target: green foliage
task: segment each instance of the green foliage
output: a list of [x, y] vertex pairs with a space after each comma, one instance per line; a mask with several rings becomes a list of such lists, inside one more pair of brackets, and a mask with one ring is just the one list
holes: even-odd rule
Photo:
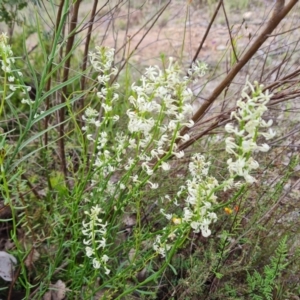
[[29, 1], [19, 0], [1, 0], [0, 7], [0, 22], [5, 22], [8, 26], [12, 26], [14, 22], [20, 22], [20, 19], [18, 19], [18, 13], [27, 6], [28, 2]]
[[[67, 299], [233, 299], [273, 299], [275, 294], [282, 300], [300, 292], [297, 284], [286, 285], [290, 278], [299, 276], [299, 253], [295, 249], [299, 231], [296, 220], [285, 221], [284, 216], [292, 209], [282, 204], [286, 194], [286, 185], [292, 180], [299, 162], [298, 154], [289, 155], [290, 161], [284, 168], [277, 167], [273, 148], [268, 154], [256, 153], [252, 156], [261, 166], [250, 172], [258, 180], [252, 184], [237, 184], [244, 177], [232, 175], [234, 185], [226, 187], [224, 181], [228, 175], [227, 164], [230, 156], [226, 151], [225, 139], [229, 136], [221, 128], [196, 142], [187, 149], [185, 158], [176, 158], [174, 145], [181, 139], [181, 123], [166, 129], [173, 116], [169, 111], [176, 110], [178, 116], [183, 108], [182, 101], [189, 92], [185, 85], [185, 71], [180, 64], [173, 64], [162, 54], [162, 69], [155, 69], [161, 76], [164, 86], [157, 80], [154, 89], [143, 90], [142, 104], [149, 105], [145, 112], [140, 109], [137, 95], [151, 80], [151, 71], [135, 83], [135, 74], [143, 71], [127, 63], [119, 75], [112, 71], [115, 62], [125, 60], [117, 54], [111, 55], [112, 68], [92, 70], [90, 62], [83, 68], [82, 35], [76, 35], [73, 46], [66, 51], [73, 32], [80, 34], [87, 22], [79, 23], [72, 32], [67, 32], [71, 10], [66, 0], [60, 18], [51, 17], [59, 22], [50, 31], [37, 16], [36, 27], [25, 27], [23, 33], [12, 37], [14, 57], [10, 62], [11, 71], [1, 71], [0, 183], [0, 230], [0, 237], [13, 245], [7, 250], [18, 258], [18, 272], [14, 283], [0, 282], [1, 297], [5, 298], [11, 285], [13, 290], [21, 291], [24, 299], [44, 299], [46, 293], [55, 289], [53, 285], [59, 280], [66, 284]], [[217, 214], [217, 221], [202, 225], [197, 233], [183, 218], [187, 207], [190, 213], [198, 213], [193, 227], [206, 209], [212, 218]], [[136, 116], [150, 123], [156, 119], [156, 125], [148, 132], [136, 132], [137, 124], [129, 130], [128, 122]], [[196, 160], [197, 166], [205, 165], [206, 169], [194, 180], [188, 169], [195, 163], [193, 153], [204, 153], [206, 159]], [[37, 47], [28, 53], [24, 43], [32, 34], [37, 34]], [[150, 111], [156, 99], [160, 106], [167, 99], [171, 99], [173, 105], [168, 109], [163, 104], [159, 111]], [[170, 138], [170, 144], [163, 143], [159, 153], [156, 148], [162, 133]], [[196, 205], [186, 205], [192, 193], [187, 187], [197, 187], [195, 194]], [[36, 88], [35, 99], [30, 99], [28, 83]], [[21, 90], [12, 91], [9, 76], [15, 76], [14, 84]], [[165, 94], [165, 89], [170, 89], [169, 98], [156, 95], [158, 90]], [[231, 94], [228, 86], [227, 96], [235, 103], [236, 91]], [[169, 163], [171, 169], [166, 172], [161, 167], [163, 163]], [[8, 206], [10, 210], [8, 218], [1, 214]], [[241, 140], [236, 146], [241, 153], [243, 145]], [[252, 96], [260, 96], [255, 85]], [[233, 2], [238, 7], [249, 1]], [[99, 55], [90, 44], [89, 52]], [[53, 10], [57, 14], [56, 3], [51, 2]], [[142, 151], [135, 144], [146, 144]], [[159, 184], [158, 189], [151, 189], [155, 183]], [[101, 52], [105, 53], [108, 48], [100, 47]], [[170, 74], [175, 71], [168, 81], [164, 81]], [[244, 157], [250, 158], [250, 150]]]
[[287, 236], [280, 241], [280, 242], [274, 256], [270, 258], [270, 264], [266, 265], [262, 274], [255, 270], [252, 275], [249, 273], [247, 274], [248, 292], [253, 300], [261, 300], [265, 299], [269, 300], [273, 299], [274, 291], [276, 285], [276, 281], [278, 277], [279, 277], [289, 264], [286, 260], [287, 255], [288, 251], [287, 246]]

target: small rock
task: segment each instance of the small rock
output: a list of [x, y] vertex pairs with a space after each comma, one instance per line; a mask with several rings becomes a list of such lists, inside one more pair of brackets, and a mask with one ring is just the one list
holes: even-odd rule
[[217, 51], [224, 51], [226, 48], [226, 46], [221, 44], [222, 45], [218, 45], [216, 48]]
[[243, 15], [243, 19], [246, 20], [246, 21], [251, 19], [253, 14], [253, 12], [249, 11], [247, 13], [246, 11]]

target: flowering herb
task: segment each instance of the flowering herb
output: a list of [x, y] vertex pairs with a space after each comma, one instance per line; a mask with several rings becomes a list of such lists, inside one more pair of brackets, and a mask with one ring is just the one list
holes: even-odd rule
[[[115, 225], [107, 223], [105, 216], [105, 209], [116, 212], [125, 210], [126, 201], [114, 203], [114, 199], [122, 198], [126, 189], [127, 198], [139, 198], [146, 190], [159, 188], [159, 183], [155, 182], [154, 175], [160, 169], [166, 173], [172, 168], [167, 159], [173, 156], [179, 159], [185, 155], [184, 151], [178, 151], [176, 140], [189, 141], [190, 135], [180, 136], [180, 131], [184, 126], [193, 127], [191, 119], [193, 111], [191, 103], [193, 95], [189, 85], [192, 81], [204, 75], [207, 66], [196, 61], [188, 72], [189, 77], [183, 76], [178, 65], [170, 57], [168, 66], [162, 71], [158, 66], [150, 66], [141, 77], [139, 84], [132, 84], [128, 100], [129, 107], [126, 113], [128, 122], [126, 131], [109, 136], [105, 128], [119, 121], [119, 116], [114, 114], [113, 105], [117, 104], [120, 98], [117, 92], [119, 84], [110, 85], [110, 77], [118, 72], [113, 65], [114, 50], [104, 47], [98, 47], [96, 53], [90, 53], [91, 65], [100, 74], [98, 78], [101, 88], [97, 95], [102, 104], [103, 116], [92, 108], [87, 108], [83, 117], [85, 124], [84, 129], [87, 138], [95, 147], [96, 151], [93, 164], [94, 172], [92, 183], [95, 187], [87, 198], [98, 199], [90, 212], [85, 212], [88, 220], [83, 222], [86, 248], [86, 255], [92, 259], [94, 268], [104, 268], [106, 275], [110, 272], [108, 265], [109, 259], [107, 247], [108, 231]], [[165, 258], [174, 247], [179, 247], [178, 240], [184, 240], [192, 232], [208, 238], [212, 233], [210, 226], [217, 221], [217, 192], [241, 186], [241, 182], [235, 179], [242, 177], [246, 183], [256, 182], [251, 172], [260, 166], [252, 156], [253, 152], [268, 151], [270, 147], [266, 144], [257, 144], [258, 137], [272, 138], [275, 134], [270, 128], [268, 133], [259, 129], [272, 126], [272, 121], [265, 122], [262, 118], [271, 95], [262, 92], [262, 87], [255, 83], [255, 88], [247, 81], [242, 93], [242, 97], [237, 103], [237, 109], [230, 117], [237, 122], [227, 124], [225, 130], [231, 135], [226, 138], [226, 151], [233, 157], [227, 160], [229, 174], [228, 178], [220, 182], [210, 174], [210, 162], [200, 153], [193, 154], [188, 168], [190, 176], [181, 187], [173, 200], [167, 194], [164, 198], [177, 207], [183, 202], [182, 210], [176, 215], [161, 209], [161, 213], [168, 221], [168, 226], [152, 235], [152, 248], [156, 254]], [[230, 215], [234, 210], [225, 206], [225, 212]], [[99, 182], [106, 183], [99, 186]], [[250, 89], [250, 95], [246, 92]]]

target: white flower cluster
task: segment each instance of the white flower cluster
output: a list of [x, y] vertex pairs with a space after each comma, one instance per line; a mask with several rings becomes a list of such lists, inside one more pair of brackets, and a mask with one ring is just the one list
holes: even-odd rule
[[[241, 99], [237, 101], [237, 105], [238, 109], [231, 114], [231, 118], [237, 119], [239, 125], [235, 126], [231, 123], [226, 124], [225, 129], [228, 133], [232, 133], [236, 137], [226, 137], [226, 151], [235, 157], [235, 162], [231, 157], [227, 162], [229, 171], [232, 176], [236, 176], [237, 175], [243, 177], [247, 183], [252, 183], [256, 181], [254, 177], [250, 175], [250, 171], [257, 169], [259, 166], [258, 162], [251, 157], [252, 152], [256, 151], [267, 152], [270, 148], [268, 144], [257, 145], [257, 140], [259, 136], [263, 136], [268, 140], [275, 136], [275, 133], [270, 127], [268, 132], [258, 130], [261, 128], [268, 128], [273, 124], [272, 120], [266, 121], [262, 119], [262, 115], [267, 109], [267, 105], [272, 95], [269, 95], [267, 90], [265, 94], [262, 91], [263, 86], [255, 82], [255, 87], [247, 80], [246, 84], [241, 95]], [[251, 94], [249, 97], [248, 93], [249, 87]]]
[[[98, 215], [106, 213], [99, 207], [102, 205], [107, 205], [108, 201], [113, 198], [117, 185], [108, 179], [113, 175], [116, 170], [114, 166], [120, 164], [120, 157], [125, 147], [125, 139], [122, 133], [117, 132], [114, 138], [119, 143], [110, 143], [106, 128], [112, 123], [118, 121], [119, 117], [116, 115], [112, 115], [113, 106], [114, 102], [118, 100], [119, 96], [115, 91], [119, 86], [116, 84], [111, 85], [109, 83], [111, 76], [116, 74], [118, 70], [112, 67], [114, 56], [114, 50], [106, 47], [97, 47], [95, 52], [89, 53], [90, 60], [91, 64], [95, 71], [99, 72], [98, 78], [101, 88], [97, 93], [97, 97], [100, 99], [104, 114], [100, 116], [99, 112], [93, 108], [88, 107], [82, 117], [85, 122], [85, 126], [81, 129], [86, 132], [86, 136], [88, 140], [95, 144], [97, 151], [94, 158], [94, 174], [91, 182], [92, 190], [86, 197], [86, 201], [90, 202], [97, 197], [97, 205], [91, 208], [91, 212], [85, 212], [88, 218], [88, 222], [83, 222], [83, 234], [88, 237], [84, 241], [86, 253], [88, 257], [93, 258], [93, 267], [97, 269], [104, 267], [105, 274], [109, 275], [110, 271], [107, 266], [109, 258], [105, 252], [107, 231], [107, 225]], [[119, 186], [121, 190], [125, 188], [121, 183]], [[103, 182], [103, 185], [98, 183]]]
[[96, 47], [97, 52], [90, 52], [89, 55], [91, 64], [95, 71], [100, 72], [97, 78], [99, 83], [101, 84], [101, 90], [96, 94], [101, 101], [101, 105], [105, 112], [104, 118], [101, 120], [99, 120], [99, 112], [92, 108], [88, 107], [85, 112], [83, 119], [87, 125], [82, 128], [85, 131], [87, 131], [89, 127], [88, 125], [93, 125], [97, 127], [97, 128], [101, 126], [101, 124], [106, 125], [110, 121], [108, 120], [118, 121], [119, 116], [115, 115], [112, 118], [109, 112], [113, 111], [112, 110], [112, 106], [115, 101], [119, 99], [119, 95], [113, 91], [118, 89], [119, 85], [117, 84], [110, 85], [109, 82], [111, 76], [117, 74], [118, 70], [116, 67], [112, 67], [114, 58], [114, 49], [102, 46], [100, 47]]
[[[114, 147], [107, 147], [108, 138], [104, 127], [107, 127], [109, 123], [113, 123], [119, 120], [119, 116], [112, 113], [114, 102], [119, 99], [119, 95], [115, 92], [120, 86], [116, 83], [111, 85], [109, 82], [112, 75], [114, 75], [118, 72], [117, 68], [113, 67], [114, 53], [114, 49], [102, 46], [96, 48], [97, 52], [90, 52], [89, 55], [91, 64], [95, 71], [99, 72], [98, 78], [101, 88], [101, 90], [97, 92], [97, 96], [100, 100], [104, 113], [101, 117], [98, 111], [90, 107], [87, 108], [82, 118], [85, 122], [85, 126], [81, 129], [87, 133], [87, 139], [97, 144], [98, 154], [96, 152], [94, 164], [95, 169], [100, 168], [102, 169], [102, 176], [104, 178], [115, 171], [114, 165], [120, 162], [120, 159], [114, 155], [119, 156], [124, 146], [122, 135], [117, 134], [116, 141], [118, 137], [118, 145], [116, 150]], [[99, 176], [96, 175], [93, 181], [95, 182], [99, 180]], [[95, 128], [101, 129], [95, 132]]]
[[[153, 168], [150, 162], [158, 159], [160, 168], [167, 172], [170, 168], [169, 164], [159, 159], [167, 154], [174, 155], [178, 158], [184, 157], [184, 151], [177, 151], [177, 145], [173, 142], [177, 139], [185, 141], [190, 139], [189, 135], [179, 136], [180, 129], [184, 126], [193, 127], [193, 121], [185, 122], [191, 118], [193, 110], [191, 103], [193, 95], [192, 91], [188, 86], [190, 82], [189, 78], [182, 76], [178, 66], [170, 57], [168, 67], [162, 71], [158, 66], [152, 66], [146, 69], [145, 73], [140, 80], [140, 85], [132, 84], [132, 95], [128, 98], [133, 107], [127, 110], [127, 116], [129, 117], [128, 130], [132, 135], [129, 142], [129, 148], [139, 152], [139, 159], [146, 174], [151, 176], [153, 172]], [[200, 68], [194, 72], [204, 72]], [[151, 188], [158, 186], [149, 183]], [[129, 162], [127, 168], [132, 167]], [[150, 151], [145, 150], [151, 147]]]
[[[100, 46], [97, 54], [93, 53], [90, 54], [92, 66], [100, 73], [98, 80], [103, 88], [96, 94], [102, 100], [103, 115], [100, 121], [98, 112], [90, 107], [86, 110], [83, 118], [87, 126], [83, 127], [87, 134], [87, 139], [96, 144], [97, 153], [95, 155], [93, 168], [95, 172], [92, 183], [95, 188], [88, 198], [97, 198], [100, 205], [109, 203], [119, 195], [127, 187], [129, 191], [141, 188], [145, 185], [151, 189], [155, 189], [159, 187], [158, 183], [151, 181], [151, 177], [159, 167], [164, 171], [170, 170], [170, 165], [163, 158], [173, 155], [179, 158], [184, 156], [184, 151], [177, 151], [175, 140], [189, 141], [189, 135], [179, 136], [180, 129], [184, 126], [192, 127], [193, 121], [186, 122], [191, 118], [193, 109], [191, 103], [193, 94], [189, 86], [191, 79], [182, 74], [178, 65], [170, 57], [168, 66], [163, 70], [156, 66], [147, 68], [140, 80], [139, 84], [132, 84], [131, 91], [128, 101], [131, 106], [127, 109], [128, 125], [123, 134], [120, 130], [112, 136], [107, 133], [107, 124], [118, 121], [118, 116], [114, 115], [113, 105], [119, 98], [115, 91], [119, 85], [109, 83], [110, 76], [115, 73], [117, 69], [112, 70], [113, 51]], [[154, 250], [162, 255], [171, 248], [169, 242], [165, 242], [163, 236], [158, 236], [153, 246]], [[193, 67], [193, 77], [203, 75], [205, 67], [197, 63]], [[191, 223], [195, 231], [201, 230], [195, 217], [186, 217], [186, 221]], [[167, 241], [177, 234], [173, 232], [170, 236], [166, 235]], [[88, 248], [87, 254], [93, 255], [93, 248]], [[203, 216], [207, 219], [210, 215], [202, 211]], [[95, 127], [101, 129], [95, 134]], [[203, 225], [203, 231], [207, 228]], [[99, 182], [103, 182], [102, 186]]]
[[[120, 169], [131, 170], [139, 163], [144, 171], [141, 175], [143, 179], [136, 175], [130, 177], [133, 183], [137, 184], [143, 182], [146, 176], [150, 177], [153, 173], [153, 160], [159, 160], [158, 167], [165, 171], [170, 170], [170, 165], [159, 158], [167, 154], [180, 158], [184, 156], [184, 151], [176, 151], [177, 147], [174, 141], [178, 138], [184, 141], [189, 140], [189, 135], [179, 136], [179, 132], [182, 126], [193, 126], [193, 121], [185, 123], [185, 120], [190, 118], [192, 114], [191, 102], [193, 94], [188, 87], [189, 79], [181, 75], [178, 65], [170, 57], [168, 67], [163, 71], [157, 66], [147, 68], [138, 85], [132, 84], [132, 93], [128, 100], [132, 107], [127, 110], [129, 134], [116, 133], [114, 146], [107, 147], [108, 136], [103, 129], [96, 141], [94, 135], [88, 132], [91, 126], [101, 127], [111, 121], [116, 122], [120, 117], [113, 114], [113, 104], [120, 98], [115, 91], [119, 86], [117, 84], [109, 85], [109, 77], [118, 70], [111, 71], [114, 50], [104, 47], [99, 47], [97, 53], [90, 53], [91, 63], [95, 70], [102, 73], [97, 77], [103, 88], [96, 95], [101, 99], [104, 112], [103, 120], [99, 120], [99, 115], [97, 111], [91, 108], [87, 109], [83, 118], [87, 124], [83, 129], [87, 131], [87, 138], [92, 141], [98, 143], [97, 149], [99, 150], [95, 160], [94, 168], [101, 168], [105, 175], [111, 174], [115, 169], [116, 162]], [[194, 74], [202, 74], [203, 70], [199, 64], [194, 69]], [[148, 177], [147, 184], [152, 189], [158, 188], [158, 184], [151, 182]], [[126, 156], [127, 160], [121, 163]]]
[[[91, 64], [95, 70], [99, 72], [100, 74], [98, 77], [98, 82], [106, 84], [110, 78], [109, 77], [110, 75], [114, 75], [119, 71], [115, 68], [111, 68], [114, 60], [114, 52], [115, 52], [113, 48], [111, 48], [103, 46], [99, 46], [97, 47], [96, 48], [96, 52], [90, 52], [89, 55]], [[112, 72], [108, 75], [107, 73], [108, 71]], [[104, 77], [101, 76], [103, 75]]]
[[[268, 127], [272, 126], [272, 119], [267, 122], [262, 119], [262, 115], [267, 109], [267, 104], [270, 99], [271, 95], [262, 92], [262, 86], [255, 83], [255, 88], [247, 81], [245, 87], [242, 92], [242, 98], [237, 103], [238, 109], [231, 114], [231, 118], [235, 118], [240, 126], [236, 127], [230, 123], [225, 126], [226, 132], [235, 134], [235, 138], [229, 136], [226, 140], [226, 151], [236, 157], [235, 161], [231, 158], [227, 161], [230, 178], [219, 184], [215, 177], [208, 176], [209, 167], [210, 163], [205, 161], [205, 159], [202, 155], [198, 154], [193, 155], [189, 165], [189, 169], [192, 179], [186, 181], [186, 185], [181, 187], [177, 195], [180, 199], [184, 197], [187, 206], [183, 208], [183, 214], [182, 218], [175, 217], [171, 214], [166, 214], [162, 208], [161, 212], [168, 220], [172, 220], [175, 225], [183, 224], [188, 224], [195, 233], [201, 232], [205, 238], [212, 234], [209, 225], [217, 220], [217, 216], [213, 211], [213, 206], [216, 202], [217, 198], [215, 193], [221, 189], [225, 190], [232, 187], [238, 187], [242, 183], [233, 181], [236, 176], [242, 176], [248, 184], [255, 182], [255, 178], [249, 174], [251, 170], [257, 169], [260, 165], [250, 155], [255, 151], [268, 151], [270, 147], [266, 144], [258, 145], [257, 140], [259, 136], [263, 136], [268, 140], [274, 137], [276, 133]], [[168, 241], [169, 235], [164, 241], [160, 234], [154, 243], [153, 247], [156, 252], [164, 256], [171, 245]], [[261, 128], [268, 128], [268, 132], [259, 130]], [[247, 94], [249, 87], [251, 92], [250, 96]], [[175, 205], [178, 201], [175, 198]]]
[[188, 70], [188, 74], [191, 79], [192, 77], [195, 82], [199, 77], [205, 76], [204, 75], [206, 74], [208, 67], [206, 64], [200, 61], [196, 61], [194, 62], [193, 62], [190, 69]]
[[166, 255], [166, 252], [170, 250], [171, 248], [171, 244], [166, 243], [162, 237], [161, 235], [157, 235], [153, 244], [153, 246], [152, 246], [156, 253], [157, 253], [163, 257], [167, 256]]
[[[8, 38], [6, 34], [3, 32], [0, 36], [0, 57], [1, 69], [4, 73], [3, 80], [4, 78], [4, 85], [8, 84], [10, 91], [14, 92], [18, 90], [26, 94], [26, 92], [30, 91], [31, 87], [20, 84], [19, 77], [22, 77], [22, 73], [19, 71], [14, 70], [13, 66], [14, 68], [15, 59], [13, 56], [13, 52], [11, 49], [10, 45], [8, 45]], [[30, 104], [28, 105], [35, 103], [29, 99], [27, 99], [23, 98], [21, 102], [23, 103]]]
[[211, 233], [209, 225], [217, 220], [217, 215], [211, 211], [213, 204], [215, 204], [217, 199], [215, 192], [219, 185], [217, 179], [208, 175], [210, 162], [206, 162], [204, 156], [194, 153], [189, 164], [189, 171], [192, 176], [192, 179], [187, 180], [185, 185], [181, 186], [180, 190], [177, 194], [178, 197], [185, 196], [185, 201], [187, 205], [183, 210], [182, 223], [188, 223], [195, 233], [201, 232], [204, 237], [208, 237]]
[[[182, 126], [193, 126], [193, 121], [186, 122], [191, 118], [192, 112], [191, 102], [193, 94], [189, 87], [192, 79], [203, 76], [207, 66], [196, 61], [188, 72], [188, 76], [182, 76], [177, 64], [170, 57], [168, 66], [163, 70], [156, 66], [147, 68], [139, 83], [131, 85], [131, 91], [128, 101], [131, 106], [127, 109], [128, 125], [124, 132], [119, 131], [113, 135], [105, 129], [118, 120], [120, 116], [114, 115], [113, 104], [119, 100], [119, 96], [115, 91], [120, 86], [109, 83], [111, 75], [116, 74], [117, 70], [112, 68], [114, 51], [100, 46], [97, 54], [90, 53], [92, 66], [100, 73], [98, 80], [102, 87], [97, 94], [102, 103], [103, 115], [100, 120], [97, 111], [91, 108], [87, 109], [83, 118], [86, 122], [87, 139], [96, 145], [97, 152], [94, 159], [94, 176], [91, 184], [95, 187], [90, 194], [90, 199], [97, 199], [99, 205], [108, 205], [116, 211], [124, 209], [123, 203], [113, 204], [114, 200], [127, 188], [127, 194], [133, 197], [139, 194], [139, 189], [146, 185], [152, 189], [158, 188], [158, 184], [150, 181], [152, 176], [159, 167], [166, 172], [171, 168], [166, 159], [172, 155], [180, 158], [184, 156], [184, 151], [178, 151], [176, 140], [186, 141], [190, 139], [189, 135], [179, 136]], [[272, 121], [265, 122], [261, 117], [267, 109], [266, 105], [270, 98], [269, 93], [262, 93], [262, 86], [256, 85], [255, 89], [248, 81], [242, 93], [242, 98], [237, 103], [238, 109], [230, 116], [239, 122], [238, 128], [231, 124], [226, 124], [226, 131], [236, 136], [226, 138], [226, 151], [236, 157], [234, 162], [232, 158], [227, 161], [230, 177], [221, 183], [208, 174], [210, 163], [200, 154], [193, 155], [189, 167], [191, 178], [181, 187], [173, 204], [178, 205], [178, 199], [185, 199], [185, 205], [180, 216], [165, 213], [162, 208], [161, 213], [173, 224], [163, 229], [160, 234], [155, 237], [152, 246], [155, 252], [164, 257], [173, 246], [173, 242], [181, 234], [187, 235], [187, 230], [202, 234], [205, 238], [211, 235], [210, 225], [218, 219], [214, 211], [217, 198], [217, 191], [239, 186], [241, 183], [234, 181], [237, 175], [243, 177], [249, 183], [256, 181], [250, 174], [251, 170], [256, 169], [259, 165], [250, 155], [255, 151], [266, 151], [270, 148], [267, 144], [257, 145], [258, 136], [263, 136], [267, 139], [272, 138], [275, 134], [270, 128], [268, 132], [258, 130], [272, 126]], [[89, 223], [84, 223], [84, 235], [88, 236], [86, 251], [87, 256], [94, 257], [93, 264], [96, 269], [103, 265], [108, 275], [106, 264], [108, 257], [105, 253], [99, 257], [98, 250], [106, 247], [106, 226], [98, 216], [102, 211], [96, 205], [88, 215], [90, 219]], [[97, 134], [93, 131], [95, 127], [100, 129]], [[246, 94], [250, 87], [251, 95]]]
[[[132, 86], [133, 95], [128, 99], [133, 106], [133, 109], [129, 109], [127, 113], [129, 120], [128, 128], [131, 133], [137, 132], [142, 133], [145, 140], [140, 146], [148, 145], [150, 139], [149, 134], [155, 130], [160, 133], [160, 138], [157, 142], [161, 149], [169, 140], [169, 132], [173, 133], [180, 126], [184, 125], [193, 126], [191, 122], [187, 124], [182, 123], [191, 117], [192, 111], [191, 100], [193, 96], [192, 91], [188, 88], [189, 78], [182, 78], [178, 65], [170, 58], [168, 67], [163, 71], [157, 66], [147, 68], [145, 74], [141, 78], [141, 84], [138, 86], [134, 84]], [[186, 135], [185, 140], [190, 139]]]
[[[208, 171], [210, 163], [205, 161], [205, 157], [199, 154], [194, 154], [189, 165], [189, 169], [192, 179], [186, 181], [187, 193], [188, 195], [185, 201], [186, 201], [187, 205], [184, 210], [182, 221], [189, 223], [191, 227], [195, 233], [201, 232], [204, 237], [208, 237], [211, 233], [210, 229], [208, 228], [211, 223], [217, 221], [217, 215], [213, 212], [211, 212], [212, 204], [216, 203], [217, 198], [214, 193], [215, 189], [219, 186], [218, 181], [214, 177], [208, 176]], [[179, 194], [179, 196], [182, 192], [182, 189]]]
[[[13, 52], [11, 49], [10, 45], [7, 44], [7, 40], [8, 38], [6, 33], [2, 33], [0, 36], [0, 44], [1, 62], [2, 65], [1, 68], [5, 73], [11, 73], [12, 71], [12, 64], [14, 64], [15, 60], [13, 57]], [[14, 81], [14, 77], [12, 76], [11, 76], [8, 78], [10, 82], [13, 82]]]
[[103, 220], [98, 217], [103, 212], [101, 208], [97, 205], [91, 208], [91, 212], [84, 212], [89, 218], [89, 222], [83, 222], [84, 229], [82, 230], [83, 234], [87, 237], [83, 242], [86, 246], [85, 250], [87, 256], [93, 258], [93, 267], [98, 270], [102, 265], [107, 275], [111, 272], [107, 267], [107, 263], [110, 258], [105, 254], [99, 255], [102, 248], [102, 252], [105, 252], [106, 243], [107, 223], [103, 223]]
[[[181, 218], [164, 212], [164, 208], [160, 210], [165, 217], [175, 225], [176, 229], [167, 234], [168, 227], [164, 228], [163, 235], [157, 235], [152, 248], [163, 257], [165, 256], [167, 251], [172, 248], [172, 242], [181, 232], [177, 230], [177, 226], [182, 226], [186, 228], [186, 224], [194, 233], [200, 233], [205, 237], [211, 236], [211, 230], [209, 229], [209, 225], [217, 221], [217, 215], [212, 210], [217, 198], [214, 193], [220, 186], [218, 182], [215, 178], [208, 175], [210, 163], [205, 161], [205, 157], [199, 154], [194, 154], [189, 165], [189, 171], [192, 176], [192, 179], [187, 180], [185, 185], [180, 187], [179, 191], [177, 194], [178, 198], [185, 198], [186, 205], [183, 209], [183, 213]], [[177, 203], [176, 198], [175, 201]]]

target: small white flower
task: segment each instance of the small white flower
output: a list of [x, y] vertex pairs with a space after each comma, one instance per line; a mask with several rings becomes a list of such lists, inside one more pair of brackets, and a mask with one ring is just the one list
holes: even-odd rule
[[200, 230], [201, 224], [200, 222], [192, 221], [190, 224], [191, 228], [193, 228], [194, 233], [198, 233]]
[[106, 244], [106, 240], [103, 236], [102, 239], [97, 243], [99, 243], [99, 247], [98, 245], [97, 249], [101, 248], [105, 248]]
[[95, 269], [99, 269], [101, 266], [101, 264], [97, 258], [94, 258], [93, 261], [93, 266]]
[[257, 144], [254, 141], [250, 140], [243, 140], [242, 143], [242, 149], [244, 153], [249, 153], [247, 152], [253, 151], [258, 148]]
[[245, 181], [250, 184], [252, 184], [257, 181], [255, 178], [247, 173], [245, 173], [244, 176]]
[[226, 147], [226, 151], [227, 153], [237, 155], [235, 151], [233, 150], [239, 147], [235, 144], [234, 139], [233, 137], [227, 137], [225, 141]]
[[238, 157], [238, 158], [234, 163], [231, 158], [227, 160], [228, 168], [231, 173], [235, 173], [240, 176], [243, 176], [244, 172], [244, 169], [246, 165], [246, 159], [243, 157]]
[[172, 240], [173, 240], [177, 237], [175, 231], [172, 231], [168, 236], [169, 239]]
[[98, 116], [99, 115], [98, 111], [97, 111], [94, 109], [90, 107], [89, 107], [85, 110], [85, 114], [87, 118], [94, 118]]
[[233, 124], [229, 123], [225, 125], [225, 128], [226, 132], [231, 133], [233, 133], [238, 136], [242, 136], [244, 134], [244, 130], [239, 131], [239, 129], [238, 128], [233, 126]]
[[171, 167], [169, 166], [171, 165], [165, 162], [162, 162], [161, 164], [161, 168], [165, 171], [166, 171], [170, 170]]
[[234, 184], [234, 182], [233, 178], [229, 178], [229, 179], [223, 182], [223, 187], [224, 185], [223, 190], [224, 192], [227, 191], [227, 190], [232, 188]]
[[260, 125], [262, 127], [268, 127], [272, 126], [273, 122], [273, 121], [271, 118], [267, 123], [265, 120], [261, 120]]
[[93, 138], [93, 134], [88, 134], [87, 137], [87, 139], [91, 141], [95, 141]]
[[203, 237], [207, 237], [211, 235], [211, 231], [208, 227], [208, 225], [204, 224], [206, 225], [201, 225], [201, 232], [203, 236]]
[[34, 101], [27, 99], [23, 98], [21, 101], [22, 104], [26, 104], [30, 105], [36, 103]]
[[179, 151], [181, 152], [175, 152], [173, 153], [176, 157], [180, 159], [180, 158], [184, 157], [184, 151]]
[[183, 123], [182, 125], [187, 126], [185, 127], [192, 128], [194, 126], [194, 122], [195, 121], [191, 120], [187, 123]]
[[185, 222], [189, 222], [193, 216], [193, 212], [187, 207], [184, 207], [184, 212], [183, 221]]
[[166, 214], [164, 210], [165, 209], [160, 209], [160, 212], [169, 220], [173, 219], [172, 218], [172, 214]]
[[104, 103], [102, 103], [102, 106], [105, 111], [105, 112], [109, 112], [112, 111], [112, 106], [108, 105]]
[[143, 170], [147, 173], [147, 175], [151, 176], [152, 175], [154, 171], [148, 166], [146, 162], [143, 162], [142, 165]]
[[157, 189], [159, 187], [158, 183], [153, 183], [149, 181], [148, 180], [148, 184], [149, 184], [151, 189]]
[[183, 140], [181, 141], [186, 142], [190, 140], [190, 136], [187, 134], [186, 134], [180, 138]]
[[258, 150], [262, 152], [268, 152], [270, 150], [270, 146], [269, 145], [265, 143], [266, 144], [262, 144], [262, 145], [257, 147]]
[[86, 254], [88, 257], [92, 257], [90, 256], [94, 255], [94, 251], [91, 247], [87, 247], [85, 248], [86, 252]]
[[259, 168], [259, 163], [251, 157], [250, 157], [247, 162], [247, 166], [250, 170], [254, 170], [258, 168]]
[[138, 179], [138, 175], [133, 175], [135, 176], [131, 176], [133, 182], [137, 183], [141, 183], [140, 182]]
[[271, 127], [268, 132], [261, 132], [260, 134], [264, 136], [266, 139], [266, 140], [273, 139], [271, 138], [275, 137], [276, 133]]
[[114, 115], [113, 118], [113, 119], [116, 123], [120, 118], [119, 115]]
[[101, 259], [102, 259], [102, 260], [104, 263], [108, 263], [106, 262], [110, 259], [109, 258], [108, 256], [104, 254]]
[[[83, 242], [83, 244], [87, 245], [91, 245], [93, 243], [91, 242], [93, 241], [89, 240], [84, 239]], [[83, 234], [85, 235], [89, 235], [89, 230], [82, 230]]]

